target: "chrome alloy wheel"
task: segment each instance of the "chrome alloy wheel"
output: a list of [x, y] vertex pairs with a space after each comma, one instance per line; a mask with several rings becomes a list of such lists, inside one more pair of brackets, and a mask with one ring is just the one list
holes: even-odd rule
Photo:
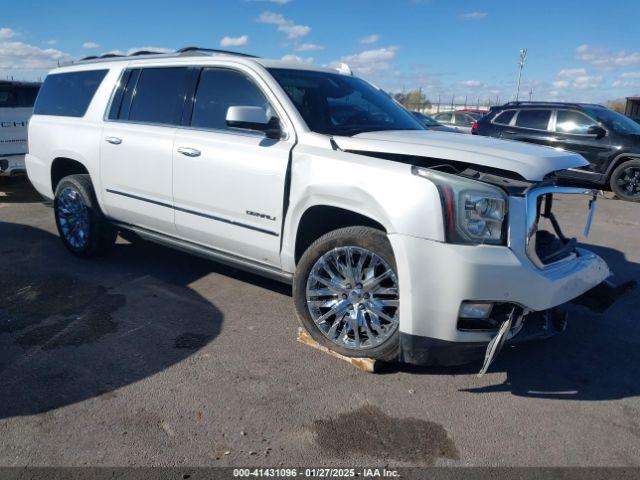
[[81, 249], [86, 246], [89, 235], [89, 212], [80, 193], [71, 187], [66, 187], [59, 195], [57, 199], [57, 212], [60, 229], [67, 242], [73, 247], [77, 249]]
[[306, 286], [306, 298], [308, 309], [315, 324], [328, 339], [339, 346], [354, 350], [364, 350], [381, 345], [393, 335], [399, 324], [399, 302], [398, 279], [392, 267], [376, 253], [360, 247], [347, 246], [333, 249], [319, 258], [311, 269]]
[[631, 166], [623, 170], [617, 181], [617, 182], [621, 189], [623, 189], [628, 196], [633, 197], [640, 195], [640, 168]]

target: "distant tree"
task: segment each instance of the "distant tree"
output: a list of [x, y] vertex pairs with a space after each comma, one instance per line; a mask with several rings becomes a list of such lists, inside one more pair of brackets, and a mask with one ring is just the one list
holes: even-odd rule
[[421, 89], [418, 89], [407, 92], [400, 92], [393, 95], [394, 99], [410, 110], [420, 110], [427, 109], [431, 108], [431, 103], [426, 97], [423, 93]]
[[623, 114], [625, 113], [626, 101], [625, 99], [618, 99], [607, 102], [606, 107], [619, 113]]

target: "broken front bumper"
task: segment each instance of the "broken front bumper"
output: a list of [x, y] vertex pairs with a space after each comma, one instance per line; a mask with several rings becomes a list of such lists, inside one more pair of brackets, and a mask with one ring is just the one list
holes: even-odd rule
[[490, 302], [512, 304], [531, 312], [546, 311], [574, 299], [597, 285], [611, 275], [605, 262], [593, 252], [576, 247], [571, 258], [540, 267], [533, 262], [527, 251], [527, 218], [526, 197], [510, 199], [509, 246], [475, 245], [458, 245], [397, 234], [389, 235], [397, 263], [402, 304], [400, 316], [401, 359], [409, 363], [451, 365], [467, 363], [482, 357], [496, 331], [464, 331], [457, 328], [461, 302]]

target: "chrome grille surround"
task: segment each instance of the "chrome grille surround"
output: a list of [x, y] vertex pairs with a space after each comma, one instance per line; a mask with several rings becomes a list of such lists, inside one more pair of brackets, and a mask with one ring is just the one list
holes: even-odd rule
[[571, 194], [586, 195], [596, 199], [597, 197], [597, 190], [587, 188], [550, 185], [543, 185], [530, 189], [526, 194], [526, 243], [525, 250], [528, 257], [537, 268], [542, 269], [547, 269], [552, 267], [575, 259], [578, 254], [576, 252], [558, 261], [548, 264], [544, 264], [538, 256], [536, 250], [536, 235], [538, 231], [538, 224], [539, 220], [538, 209], [538, 199], [548, 194]]

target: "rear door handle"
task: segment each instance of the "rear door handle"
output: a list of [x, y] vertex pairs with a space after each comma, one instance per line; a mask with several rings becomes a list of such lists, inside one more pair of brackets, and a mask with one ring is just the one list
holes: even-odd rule
[[190, 157], [197, 157], [201, 155], [201, 153], [199, 150], [192, 148], [183, 147], [179, 147], [178, 146], [177, 151], [183, 155]]
[[122, 143], [122, 139], [117, 137], [108, 136], [104, 138], [107, 142], [116, 145], [118, 145]]

